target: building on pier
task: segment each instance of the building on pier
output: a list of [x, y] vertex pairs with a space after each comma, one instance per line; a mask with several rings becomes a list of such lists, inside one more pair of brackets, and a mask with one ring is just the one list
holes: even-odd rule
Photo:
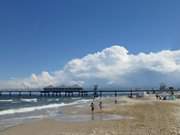
[[55, 87], [51, 85], [52, 86], [49, 86], [42, 89], [45, 91], [83, 91], [83, 88], [81, 86], [77, 85], [69, 86], [65, 86]]

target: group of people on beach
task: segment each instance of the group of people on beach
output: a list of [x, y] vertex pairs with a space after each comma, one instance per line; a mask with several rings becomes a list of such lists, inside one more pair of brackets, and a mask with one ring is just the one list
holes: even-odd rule
[[157, 94], [155, 95], [157, 100], [175, 100], [176, 98], [176, 97], [172, 91], [171, 94], [167, 95], [161, 95]]
[[[94, 112], [95, 108], [95, 106], [94, 102], [91, 102], [90, 107], [92, 112]], [[98, 105], [100, 110], [104, 109], [103, 108], [102, 101], [101, 102], [100, 100]], [[114, 103], [117, 104], [117, 99], [116, 100], [115, 98]]]
[[[94, 112], [95, 108], [95, 106], [94, 102], [91, 102], [90, 107], [91, 107], [91, 111]], [[98, 105], [100, 110], [102, 110], [103, 106], [102, 105], [102, 101], [100, 101]]]

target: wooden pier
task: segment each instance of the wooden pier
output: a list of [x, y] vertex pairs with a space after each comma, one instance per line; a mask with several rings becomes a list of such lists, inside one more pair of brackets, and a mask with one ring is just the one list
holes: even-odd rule
[[[6, 91], [4, 90], [0, 91], [0, 97], [5, 96], [11, 97], [16, 96], [20, 97], [25, 96], [32, 97], [30, 96], [47, 97], [100, 97], [104, 95], [112, 95], [116, 96], [121, 95], [130, 95], [128, 96], [136, 95], [138, 93], [145, 93], [143, 92], [152, 93], [165, 92], [169, 92], [173, 90], [155, 90], [153, 89], [147, 90], [149, 89], [145, 89], [143, 90], [95, 90], [97, 91], [91, 90], [85, 90], [81, 91], [77, 90], [72, 90], [68, 91], [68, 90], [61, 91], [55, 90], [56, 91], [34, 90], [16, 90]], [[175, 92], [179, 92], [180, 90], [174, 90], [172, 91]]]

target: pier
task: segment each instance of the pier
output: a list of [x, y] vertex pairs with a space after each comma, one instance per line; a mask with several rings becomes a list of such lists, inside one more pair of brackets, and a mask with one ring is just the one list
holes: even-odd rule
[[180, 90], [168, 90], [170, 89], [164, 90], [145, 89], [143, 90], [81, 90], [81, 91], [74, 89], [75, 90], [71, 89], [73, 90], [50, 90], [52, 91], [44, 90], [10, 90], [1, 90], [0, 93], [0, 97], [4, 96], [11, 97], [15, 96], [18, 97], [28, 96], [29, 97], [33, 96], [44, 97], [102, 97], [104, 95], [114, 95], [115, 97], [119, 95], [127, 95], [131, 96], [136, 95], [139, 93], [144, 93], [144, 92], [148, 93], [152, 93], [167, 92], [179, 92]]

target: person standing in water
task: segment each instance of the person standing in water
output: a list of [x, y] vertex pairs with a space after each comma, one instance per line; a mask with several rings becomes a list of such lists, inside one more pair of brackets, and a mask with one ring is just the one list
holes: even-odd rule
[[90, 107], [91, 107], [91, 111], [94, 112], [94, 103], [92, 101]]
[[114, 103], [117, 104], [117, 99], [115, 99]]

